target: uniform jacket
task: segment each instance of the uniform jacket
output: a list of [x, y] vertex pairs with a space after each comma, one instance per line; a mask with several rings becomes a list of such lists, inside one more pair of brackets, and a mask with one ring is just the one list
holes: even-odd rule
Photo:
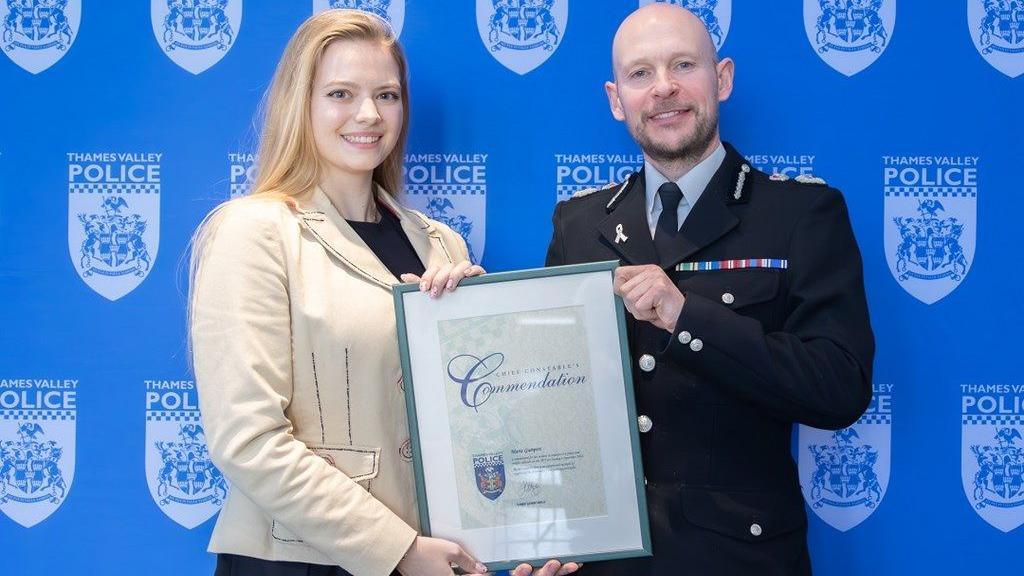
[[[199, 267], [194, 278], [191, 323], [194, 365], [203, 423], [211, 458], [232, 485], [212, 535], [209, 550], [267, 559], [338, 565], [357, 576], [390, 574], [416, 536], [417, 523], [414, 486], [391, 285], [398, 282], [338, 213], [323, 192], [317, 188], [292, 202], [251, 197], [227, 203], [210, 216], [208, 239], [198, 247]], [[401, 206], [381, 191], [377, 196], [396, 215], [415, 250], [426, 267], [467, 259], [465, 242], [449, 228]]]
[[[646, 219], [644, 173], [636, 173], [623, 184], [559, 203], [553, 217], [554, 231], [547, 257], [548, 266], [617, 259], [624, 265], [659, 264], [687, 297], [673, 334], [627, 315], [638, 414], [642, 414], [641, 450], [646, 479], [654, 558], [588, 564], [586, 574], [759, 574], [809, 574], [805, 515], [796, 466], [790, 453], [793, 422], [834, 430], [854, 423], [870, 402], [874, 343], [866, 306], [860, 257], [841, 192], [822, 184], [776, 181], [747, 165], [741, 155], [727, 143], [727, 157], [684, 222], [673, 253], [657, 256]], [[699, 264], [743, 259], [746, 263]]]

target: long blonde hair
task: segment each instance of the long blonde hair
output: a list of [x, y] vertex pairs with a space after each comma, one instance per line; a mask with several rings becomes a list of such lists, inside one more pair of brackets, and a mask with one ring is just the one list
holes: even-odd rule
[[[403, 107], [402, 125], [394, 148], [373, 172], [372, 181], [389, 194], [396, 195], [401, 191], [403, 158], [409, 123], [409, 113], [406, 59], [390, 25], [381, 18], [358, 10], [334, 9], [320, 12], [307, 19], [292, 36], [279, 62], [270, 87], [264, 98], [262, 117], [263, 127], [258, 148], [258, 158], [255, 181], [246, 201], [285, 201], [294, 206], [292, 197], [305, 193], [317, 185], [321, 174], [321, 168], [313, 137], [310, 110], [314, 76], [322, 55], [331, 43], [337, 41], [363, 41], [378, 42], [391, 53], [399, 69]], [[190, 368], [192, 363], [192, 331], [196, 280], [199, 274], [204, 253], [226, 207], [243, 199], [237, 199], [222, 204], [208, 214], [198, 226], [189, 243], [189, 297], [187, 309], [187, 346]]]
[[271, 85], [266, 95], [262, 132], [258, 149], [258, 164], [251, 194], [255, 195], [268, 193], [292, 196], [308, 191], [318, 183], [321, 169], [313, 138], [310, 111], [310, 104], [316, 68], [327, 47], [334, 41], [363, 41], [378, 42], [391, 53], [399, 69], [403, 110], [402, 126], [394, 148], [379, 166], [374, 169], [372, 180], [390, 194], [399, 194], [402, 183], [402, 165], [409, 124], [409, 99], [407, 83], [407, 63], [402, 49], [389, 24], [379, 17], [359, 10], [333, 9], [318, 13], [307, 19], [292, 36], [279, 62]]

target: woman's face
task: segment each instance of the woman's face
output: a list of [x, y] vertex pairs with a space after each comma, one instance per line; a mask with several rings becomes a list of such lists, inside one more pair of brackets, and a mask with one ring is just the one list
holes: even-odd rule
[[317, 152], [326, 172], [325, 179], [332, 180], [354, 176], [366, 176], [382, 163], [395, 146], [402, 126], [404, 103], [401, 99], [399, 67], [386, 48], [375, 42], [363, 41], [335, 41], [327, 47], [317, 67], [313, 83], [311, 106], [311, 122]]

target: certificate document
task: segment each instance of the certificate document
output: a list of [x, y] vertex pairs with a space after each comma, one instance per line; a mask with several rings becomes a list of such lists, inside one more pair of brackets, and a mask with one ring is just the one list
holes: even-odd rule
[[[438, 325], [446, 391], [462, 523], [465, 528], [493, 527], [533, 521], [537, 506], [558, 507], [567, 519], [605, 515], [606, 511], [591, 368], [586, 345], [583, 305], [440, 321]], [[572, 434], [561, 433], [571, 417]]]
[[421, 532], [457, 542], [494, 571], [510, 568], [523, 561], [539, 566], [550, 558], [588, 562], [651, 554], [647, 514], [623, 307], [611, 288], [615, 261], [493, 274], [464, 280], [456, 291], [431, 300], [413, 284], [394, 286], [394, 293]]

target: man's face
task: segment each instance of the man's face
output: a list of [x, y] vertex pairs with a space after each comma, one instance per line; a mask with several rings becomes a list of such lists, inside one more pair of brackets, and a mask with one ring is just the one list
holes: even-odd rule
[[716, 65], [711, 41], [699, 20], [689, 14], [677, 11], [664, 15], [647, 15], [625, 21], [616, 37], [613, 58], [615, 81], [605, 84], [614, 118], [625, 122], [630, 133], [648, 156], [661, 160], [693, 159], [702, 157], [718, 135], [718, 102], [726, 99], [731, 91], [732, 79], [732, 62], [727, 59]]

